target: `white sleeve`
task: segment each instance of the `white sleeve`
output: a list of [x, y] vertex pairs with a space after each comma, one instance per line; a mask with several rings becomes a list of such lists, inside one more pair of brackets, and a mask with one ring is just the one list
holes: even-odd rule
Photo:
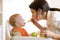
[[38, 21], [39, 24], [43, 27], [47, 27], [47, 20], [42, 20]]
[[55, 12], [53, 19], [53, 22], [56, 27], [60, 28], [60, 12]]

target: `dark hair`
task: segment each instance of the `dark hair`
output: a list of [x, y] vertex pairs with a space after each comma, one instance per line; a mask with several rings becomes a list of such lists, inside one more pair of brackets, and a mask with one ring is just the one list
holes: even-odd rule
[[29, 8], [35, 9], [37, 12], [39, 8], [43, 11], [47, 11], [49, 8], [49, 6], [47, 2], [45, 1], [47, 0], [34, 0], [29, 6]]
[[50, 8], [50, 11], [60, 11], [60, 9], [58, 8]]

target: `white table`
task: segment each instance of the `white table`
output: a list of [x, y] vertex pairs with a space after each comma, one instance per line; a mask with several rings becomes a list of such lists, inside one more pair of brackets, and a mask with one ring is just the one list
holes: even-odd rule
[[54, 40], [51, 38], [46, 38], [34, 37], [23, 37], [19, 36], [15, 36], [11, 39], [14, 40]]

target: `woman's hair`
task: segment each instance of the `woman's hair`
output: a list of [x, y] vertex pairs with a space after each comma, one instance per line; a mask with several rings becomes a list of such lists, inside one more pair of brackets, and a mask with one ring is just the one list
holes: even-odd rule
[[58, 8], [50, 8], [50, 11], [60, 11], [60, 9]]
[[15, 14], [13, 15], [9, 18], [9, 22], [11, 26], [15, 26], [15, 22], [16, 18], [19, 14]]
[[31, 8], [37, 11], [39, 10], [37, 9], [41, 9], [43, 11], [47, 11], [49, 8], [49, 6], [47, 2], [45, 1], [47, 0], [34, 0], [29, 6], [29, 8]]

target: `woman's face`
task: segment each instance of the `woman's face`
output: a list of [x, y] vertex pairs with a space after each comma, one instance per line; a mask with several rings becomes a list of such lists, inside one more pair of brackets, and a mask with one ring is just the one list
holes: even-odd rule
[[[38, 20], [45, 18], [46, 18], [46, 12], [42, 12], [42, 10], [40, 9], [37, 11], [33, 9], [30, 9], [32, 13], [32, 17]], [[41, 14], [44, 13], [43, 15]]]
[[36, 18], [36, 12], [37, 14], [36, 10], [32, 9], [30, 9], [32, 13], [32, 17], [35, 18]]

